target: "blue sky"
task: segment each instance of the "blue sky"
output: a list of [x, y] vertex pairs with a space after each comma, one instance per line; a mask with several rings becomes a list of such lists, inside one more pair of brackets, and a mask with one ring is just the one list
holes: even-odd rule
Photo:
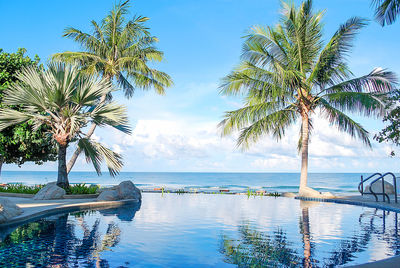
[[[128, 106], [131, 123], [136, 127], [132, 136], [125, 136], [108, 129], [96, 132], [97, 138], [123, 154], [125, 161], [124, 171], [201, 171], [298, 172], [300, 163], [296, 150], [298, 126], [294, 126], [283, 140], [279, 143], [266, 136], [248, 152], [242, 152], [234, 147], [234, 138], [220, 138], [215, 127], [226, 111], [240, 107], [240, 98], [225, 98], [217, 93], [220, 79], [230, 71], [239, 61], [243, 36], [252, 25], [274, 25], [279, 19], [279, 0], [201, 0], [137, 0], [131, 2], [130, 13], [150, 17], [148, 24], [153, 35], [159, 38], [158, 48], [165, 52], [165, 60], [156, 66], [173, 77], [175, 85], [167, 90], [166, 96], [157, 96], [152, 91], [143, 92], [138, 90], [133, 99], [127, 100], [120, 94], [115, 95], [117, 100]], [[30, 55], [38, 54], [44, 63], [52, 53], [80, 49], [75, 43], [61, 36], [64, 28], [70, 26], [89, 32], [90, 20], [100, 21], [114, 5], [114, 0], [65, 1], [0, 1], [1, 16], [0, 21], [0, 48], [12, 53], [19, 47], [25, 47]], [[310, 172], [359, 172], [392, 170], [399, 160], [388, 158], [391, 146], [374, 143], [373, 150], [365, 148], [362, 143], [338, 132], [321, 119], [315, 118], [316, 122], [310, 149]], [[400, 74], [399, 60], [400, 23], [382, 28], [373, 21], [360, 32], [348, 61], [355, 75], [364, 75], [376, 67], [387, 68]], [[374, 16], [369, 0], [314, 0], [315, 10], [325, 9], [325, 41], [331, 36], [341, 24], [354, 15], [370, 19]], [[381, 121], [356, 117], [373, 134], [382, 127]], [[56, 170], [56, 164], [51, 163], [38, 167], [28, 163], [23, 169]], [[74, 170], [91, 170], [84, 160], [80, 159]], [[4, 170], [16, 170], [17, 166], [5, 165]]]

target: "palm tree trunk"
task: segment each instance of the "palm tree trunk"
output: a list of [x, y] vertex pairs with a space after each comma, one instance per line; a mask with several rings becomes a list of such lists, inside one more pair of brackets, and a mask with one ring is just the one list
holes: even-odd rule
[[66, 162], [66, 157], [67, 145], [68, 144], [64, 145], [59, 144], [58, 147], [58, 173], [57, 186], [67, 189], [69, 186], [68, 176]]
[[308, 116], [305, 112], [302, 116], [302, 137], [301, 146], [302, 144], [301, 151], [301, 161], [302, 159], [301, 166], [301, 173], [300, 182], [299, 193], [301, 193], [303, 189], [307, 188], [308, 165], [308, 152], [309, 132], [309, 120]]
[[[74, 165], [81, 152], [81, 148], [77, 147], [69, 161], [67, 167], [67, 171], [68, 175]], [[86, 135], [87, 138], [90, 138], [93, 134], [97, 126], [97, 125], [93, 123], [90, 128]], [[104, 96], [101, 96], [99, 104], [103, 104], [104, 103], [106, 99], [106, 95], [102, 95]], [[111, 77], [107, 76], [106, 76], [105, 80], [106, 79], [111, 82]]]
[[3, 162], [3, 157], [0, 157], [0, 177], [1, 175], [2, 168]]
[[303, 252], [304, 256], [303, 263], [303, 267], [308, 268], [312, 267], [311, 256], [311, 252], [312, 246], [311, 248], [310, 230], [309, 217], [309, 213], [308, 208], [304, 208], [302, 209], [301, 226], [301, 233], [303, 237], [303, 244], [304, 248]]

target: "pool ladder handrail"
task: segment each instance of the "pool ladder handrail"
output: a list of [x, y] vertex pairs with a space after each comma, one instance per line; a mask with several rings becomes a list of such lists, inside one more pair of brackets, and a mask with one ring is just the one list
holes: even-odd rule
[[[386, 202], [385, 197], [387, 197], [388, 203], [390, 203], [390, 199], [389, 194], [385, 193], [385, 189], [384, 184], [386, 175], [387, 176], [392, 176], [393, 180], [394, 193], [395, 203], [399, 202], [398, 201], [397, 196], [397, 184], [396, 177], [392, 172], [388, 172], [383, 174], [379, 173], [375, 173], [364, 180], [363, 181], [363, 176], [361, 176], [361, 181], [359, 185], [358, 189], [362, 195], [366, 194], [370, 194], [374, 195], [375, 198], [378, 203], [378, 199], [377, 195], [382, 195], [383, 197], [383, 202]], [[382, 193], [375, 193], [372, 189], [372, 184], [380, 180], [382, 181]], [[379, 177], [375, 179], [370, 183], [370, 188], [369, 186], [370, 193], [365, 193], [363, 187], [364, 182], [376, 176], [377, 175], [379, 175]], [[360, 185], [361, 187], [361, 192], [360, 189]]]
[[361, 175], [361, 181], [358, 186], [358, 191], [362, 194], [360, 195], [369, 194], [371, 193], [364, 193], [364, 183], [370, 179], [378, 175], [381, 176], [382, 176], [382, 174], [377, 172], [378, 173], [375, 173], [371, 175], [365, 179], [363, 179], [363, 175]]

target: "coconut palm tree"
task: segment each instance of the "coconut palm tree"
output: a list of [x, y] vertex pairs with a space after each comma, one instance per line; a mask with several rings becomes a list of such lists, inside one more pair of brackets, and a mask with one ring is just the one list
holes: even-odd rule
[[[131, 20], [126, 21], [125, 16], [128, 14], [129, 0], [121, 4], [116, 5], [110, 14], [99, 23], [92, 21], [91, 25], [93, 29], [91, 33], [86, 33], [72, 27], [66, 28], [63, 36], [71, 39], [79, 43], [82, 47], [84, 51], [76, 52], [68, 52], [58, 53], [53, 55], [53, 60], [76, 64], [80, 66], [82, 71], [91, 74], [98, 74], [111, 81], [115, 80], [122, 89], [128, 99], [134, 94], [135, 88], [146, 89], [154, 88], [158, 94], [164, 94], [165, 88], [172, 85], [172, 81], [169, 75], [165, 73], [149, 67], [148, 63], [160, 61], [163, 59], [163, 53], [153, 45], [159, 40], [150, 34], [149, 29], [143, 24], [150, 19], [148, 17], [136, 16]], [[73, 166], [80, 152], [78, 148], [69, 161], [67, 169], [69, 172]], [[90, 137], [95, 131], [96, 125], [92, 125], [88, 131], [86, 136]], [[106, 96], [104, 94], [101, 98], [102, 102], [106, 100]]]
[[394, 73], [380, 69], [374, 69], [371, 73], [354, 78], [345, 61], [357, 32], [366, 24], [364, 20], [356, 17], [350, 19], [340, 27], [327, 44], [323, 45], [321, 20], [324, 12], [313, 13], [311, 0], [303, 2], [298, 9], [292, 4], [283, 3], [283, 13], [280, 24], [273, 27], [254, 26], [246, 37], [240, 64], [233, 72], [224, 78], [221, 87], [221, 93], [227, 95], [245, 95], [244, 107], [236, 110], [227, 112], [224, 119], [220, 124], [223, 136], [236, 131], [241, 131], [237, 140], [238, 146], [246, 149], [265, 134], [270, 134], [279, 140], [284, 135], [287, 128], [300, 119], [301, 123], [299, 146], [301, 153], [301, 162], [300, 195], [312, 190], [307, 187], [308, 153], [309, 138], [312, 127], [312, 116], [318, 111], [341, 131], [349, 133], [353, 137], [359, 137], [366, 145], [370, 146], [369, 134], [363, 127], [348, 116], [345, 112], [357, 112], [366, 116], [380, 116], [384, 114], [384, 105], [381, 100], [387, 92], [392, 91], [396, 79]]
[[84, 152], [87, 161], [92, 163], [97, 173], [101, 175], [101, 164], [104, 159], [111, 175], [115, 175], [122, 167], [122, 160], [121, 156], [83, 134], [82, 129], [92, 123], [101, 126], [110, 126], [126, 133], [130, 133], [126, 112], [124, 107], [112, 102], [106, 103], [98, 101], [100, 97], [111, 92], [113, 88], [109, 80], [97, 78], [91, 75], [82, 74], [77, 67], [60, 64], [50, 64], [47, 70], [38, 70], [33, 67], [27, 68], [17, 75], [18, 81], [5, 90], [3, 102], [6, 106], [18, 105], [20, 110], [6, 108], [0, 109], [0, 131], [7, 127], [29, 121], [33, 122], [33, 127], [38, 128], [42, 125], [48, 125], [49, 132], [58, 145], [58, 176], [57, 185], [64, 188], [69, 186], [66, 164], [66, 154], [68, 145], [76, 140], [79, 149]]
[[382, 26], [389, 25], [395, 22], [400, 13], [400, 0], [373, 0], [372, 3], [375, 7], [375, 18]]

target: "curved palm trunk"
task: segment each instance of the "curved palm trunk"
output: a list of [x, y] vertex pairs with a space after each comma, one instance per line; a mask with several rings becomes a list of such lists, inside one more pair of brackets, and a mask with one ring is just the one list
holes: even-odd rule
[[301, 193], [303, 189], [307, 188], [308, 165], [308, 152], [309, 132], [309, 119], [307, 114], [303, 114], [302, 117], [302, 131], [301, 152], [301, 161], [302, 159], [301, 166], [301, 173], [300, 182], [299, 193]]
[[57, 186], [67, 189], [69, 187], [68, 174], [67, 170], [66, 161], [67, 144], [65, 145], [63, 145], [59, 144], [58, 157], [58, 171]]
[[[77, 147], [69, 161], [67, 167], [67, 171], [68, 175], [74, 165], [81, 152], [81, 148]], [[88, 139], [89, 138], [93, 135], [93, 134], [97, 126], [97, 125], [93, 123], [90, 128], [86, 135]], [[99, 104], [103, 104], [104, 103], [106, 99], [106, 95], [102, 95], [104, 96], [101, 96]], [[111, 81], [111, 78], [107, 76], [106, 79], [110, 81]]]

